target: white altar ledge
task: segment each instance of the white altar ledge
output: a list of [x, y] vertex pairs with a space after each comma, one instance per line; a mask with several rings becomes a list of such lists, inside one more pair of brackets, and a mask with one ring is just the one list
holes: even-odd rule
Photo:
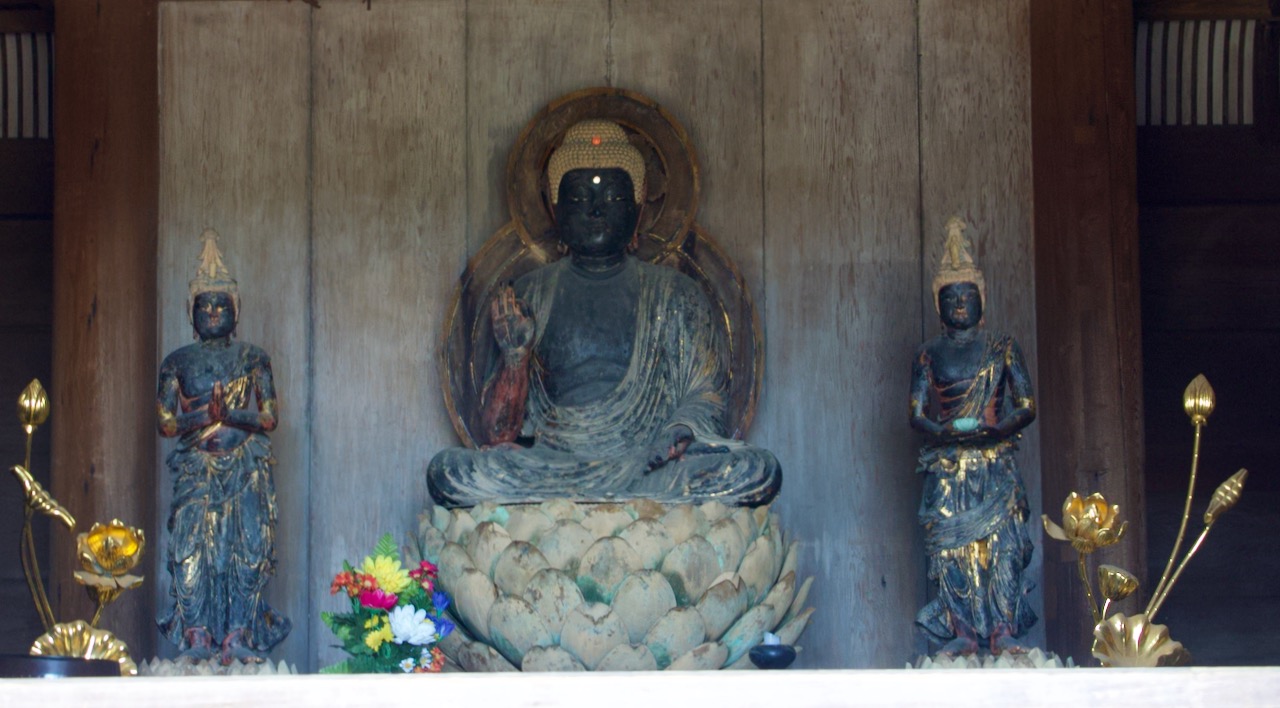
[[414, 705], [460, 708], [488, 708], [494, 706], [570, 706], [584, 708], [672, 708], [676, 706], [792, 708], [802, 706], [866, 706], [927, 705], [949, 708], [964, 706], [1070, 706], [1074, 708], [1130, 708], [1137, 705], [1230, 706], [1280, 704], [1280, 668], [1243, 668], [980, 670], [826, 670], [820, 671], [561, 674], [485, 674], [211, 677], [107, 679], [0, 679], [0, 705], [27, 706], [192, 706]]

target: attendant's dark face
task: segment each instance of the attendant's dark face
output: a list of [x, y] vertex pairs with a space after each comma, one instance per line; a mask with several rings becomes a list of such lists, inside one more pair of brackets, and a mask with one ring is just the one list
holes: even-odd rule
[[560, 183], [555, 211], [557, 229], [561, 240], [575, 255], [602, 256], [624, 253], [635, 232], [639, 216], [639, 207], [634, 200], [634, 185], [628, 173], [620, 168], [602, 169], [577, 169], [567, 172]]
[[233, 299], [229, 293], [217, 292], [197, 293], [193, 307], [193, 326], [200, 340], [216, 339], [228, 336], [234, 331], [236, 325]]
[[955, 283], [942, 288], [939, 293], [939, 309], [942, 322], [947, 328], [962, 330], [969, 329], [981, 322], [983, 313], [982, 299], [978, 287], [972, 283]]

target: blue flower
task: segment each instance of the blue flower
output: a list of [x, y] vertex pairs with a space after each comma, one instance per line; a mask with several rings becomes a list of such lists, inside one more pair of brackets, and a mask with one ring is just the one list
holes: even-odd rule
[[453, 622], [447, 619], [438, 618], [435, 623], [439, 639], [442, 639], [446, 637], [454, 630], [455, 626]]
[[450, 600], [447, 594], [441, 591], [435, 591], [432, 596], [432, 602], [437, 616], [441, 613], [448, 607]]

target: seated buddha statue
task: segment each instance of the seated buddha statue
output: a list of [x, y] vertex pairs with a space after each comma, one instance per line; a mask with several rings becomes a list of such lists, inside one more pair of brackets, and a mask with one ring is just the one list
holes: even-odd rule
[[586, 503], [643, 498], [670, 503], [718, 500], [729, 505], [758, 506], [770, 502], [781, 486], [781, 467], [770, 452], [724, 436], [728, 381], [725, 346], [706, 295], [695, 281], [675, 269], [643, 262], [633, 256], [645, 187], [645, 162], [618, 124], [593, 119], [573, 125], [548, 161], [547, 172], [559, 246], [565, 256], [497, 289], [488, 309], [497, 353], [480, 397], [479, 449], [451, 448], [439, 452], [428, 465], [428, 487], [435, 502], [445, 507], [467, 507], [482, 503], [534, 503], [558, 497]]

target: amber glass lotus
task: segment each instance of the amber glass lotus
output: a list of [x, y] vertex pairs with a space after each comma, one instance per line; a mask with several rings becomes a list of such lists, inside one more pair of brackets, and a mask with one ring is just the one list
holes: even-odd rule
[[1119, 507], [1109, 504], [1097, 492], [1084, 499], [1073, 491], [1064, 503], [1062, 526], [1052, 522], [1045, 514], [1043, 521], [1046, 534], [1057, 540], [1070, 542], [1078, 554], [1078, 570], [1085, 587], [1086, 600], [1094, 625], [1093, 655], [1105, 666], [1165, 666], [1189, 663], [1189, 654], [1181, 644], [1170, 639], [1166, 626], [1155, 624], [1155, 617], [1191, 558], [1197, 553], [1213, 524], [1239, 501], [1248, 472], [1242, 469], [1223, 482], [1215, 491], [1203, 516], [1204, 527], [1186, 554], [1178, 560], [1189, 522], [1197, 475], [1201, 435], [1216, 404], [1215, 393], [1204, 375], [1198, 375], [1184, 390], [1183, 407], [1195, 430], [1188, 490], [1178, 534], [1164, 570], [1144, 612], [1128, 617], [1122, 614], [1106, 615], [1111, 605], [1131, 595], [1138, 587], [1138, 579], [1121, 568], [1105, 564], [1098, 567], [1098, 585], [1104, 601], [1100, 608], [1094, 597], [1086, 557], [1095, 551], [1118, 542], [1125, 532], [1126, 522], [1119, 522]]

